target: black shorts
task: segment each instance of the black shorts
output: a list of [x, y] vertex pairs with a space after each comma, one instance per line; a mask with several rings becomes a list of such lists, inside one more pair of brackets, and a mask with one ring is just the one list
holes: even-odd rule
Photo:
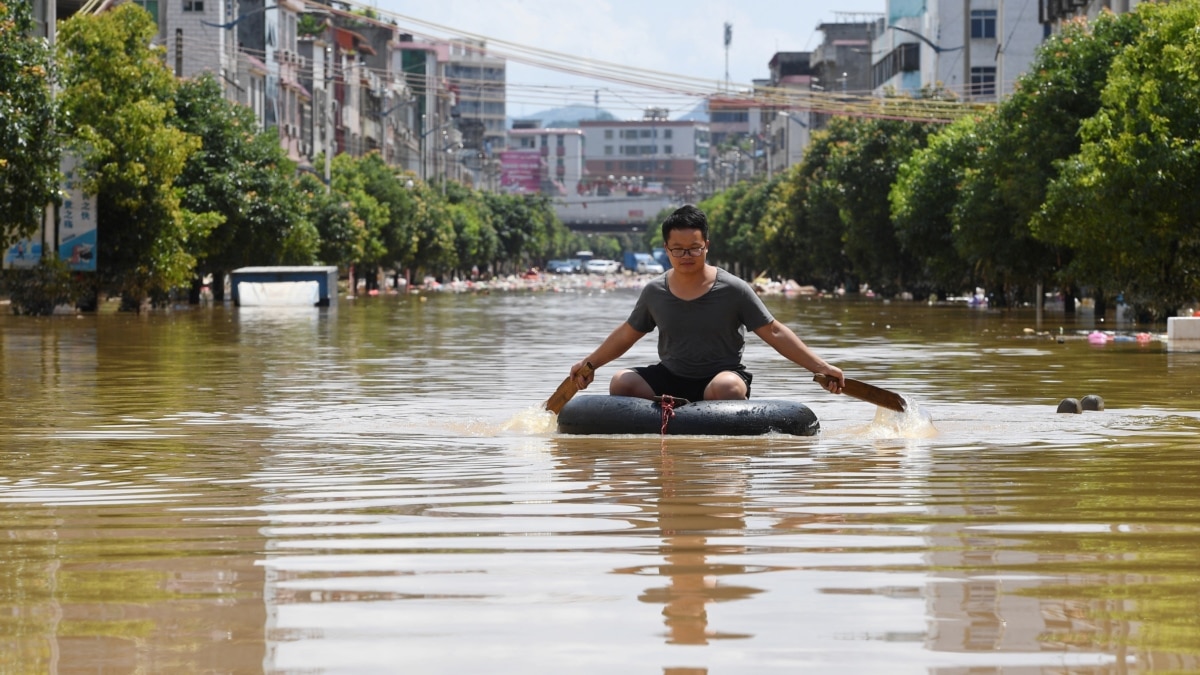
[[[713, 378], [701, 379], [687, 378], [678, 376], [667, 369], [662, 363], [643, 367], [636, 367], [632, 369], [646, 381], [657, 396], [667, 395], [692, 401], [704, 400], [704, 390]], [[749, 398], [752, 374], [746, 370], [744, 366], [740, 366], [730, 370], [743, 379], [747, 387], [747, 398]]]

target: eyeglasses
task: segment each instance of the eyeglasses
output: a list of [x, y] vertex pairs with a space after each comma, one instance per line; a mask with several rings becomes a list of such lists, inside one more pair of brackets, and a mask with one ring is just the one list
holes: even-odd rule
[[696, 247], [686, 248], [672, 248], [668, 250], [671, 255], [676, 258], [680, 258], [689, 255], [693, 257], [698, 257], [707, 249], [701, 245]]

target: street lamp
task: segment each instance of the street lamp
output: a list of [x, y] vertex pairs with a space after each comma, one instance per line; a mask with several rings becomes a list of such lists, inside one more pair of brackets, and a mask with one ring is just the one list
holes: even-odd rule
[[[389, 146], [392, 145], [388, 125], [391, 113], [401, 108], [410, 106], [416, 103], [417, 99], [413, 97], [408, 97], [383, 110], [379, 113], [380, 123], [380, 134], [384, 147], [384, 162], [390, 164], [391, 155], [388, 151]], [[411, 124], [406, 123], [406, 126], [411, 126]]]
[[784, 118], [784, 149], [783, 167], [785, 169], [793, 163], [792, 159], [791, 124], [793, 122], [800, 125], [803, 129], [807, 130], [809, 125], [803, 121], [792, 116], [792, 114], [786, 111], [779, 111], [776, 118]]
[[[453, 119], [435, 128], [426, 130], [420, 135], [420, 146], [421, 158], [420, 162], [421, 176], [422, 180], [427, 180], [427, 167], [428, 159], [427, 138], [431, 135], [438, 132], [444, 132], [454, 124]], [[424, 122], [427, 116], [422, 113], [422, 127], [424, 127]], [[440, 165], [440, 151], [435, 162]], [[450, 146], [443, 144], [442, 150], [447, 150]], [[460, 141], [453, 141], [456, 143]]]

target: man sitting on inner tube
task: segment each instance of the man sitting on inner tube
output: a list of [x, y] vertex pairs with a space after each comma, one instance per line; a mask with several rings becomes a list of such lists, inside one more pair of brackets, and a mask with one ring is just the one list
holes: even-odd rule
[[748, 399], [752, 377], [741, 362], [745, 343], [745, 329], [750, 329], [784, 357], [814, 373], [829, 375], [824, 388], [833, 393], [841, 393], [845, 385], [844, 372], [815, 355], [793, 331], [775, 319], [749, 284], [729, 272], [707, 263], [709, 248], [707, 214], [691, 204], [676, 209], [661, 225], [666, 248], [670, 255], [671, 269], [646, 283], [628, 319], [615, 329], [592, 354], [572, 366], [570, 375], [582, 390], [594, 380], [594, 373], [585, 364], [598, 368], [624, 354], [639, 340], [657, 327], [659, 364], [620, 370], [611, 378], [609, 390], [611, 395], [647, 398], [666, 395], [691, 401]]

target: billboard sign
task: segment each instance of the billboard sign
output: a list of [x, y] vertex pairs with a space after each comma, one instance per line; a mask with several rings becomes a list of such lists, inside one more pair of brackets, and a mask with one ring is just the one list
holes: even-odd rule
[[539, 193], [541, 189], [542, 168], [541, 155], [535, 152], [505, 151], [500, 153], [501, 173], [501, 188], [504, 192], [517, 193]]
[[96, 247], [97, 239], [96, 216], [96, 200], [94, 195], [87, 195], [81, 190], [77, 169], [77, 159], [73, 156], [64, 154], [61, 167], [64, 178], [62, 188], [63, 202], [59, 210], [58, 229], [59, 257], [73, 271], [96, 271]]
[[19, 240], [5, 250], [3, 258], [3, 269], [31, 269], [37, 265], [42, 255], [42, 233], [40, 228], [33, 238]]

